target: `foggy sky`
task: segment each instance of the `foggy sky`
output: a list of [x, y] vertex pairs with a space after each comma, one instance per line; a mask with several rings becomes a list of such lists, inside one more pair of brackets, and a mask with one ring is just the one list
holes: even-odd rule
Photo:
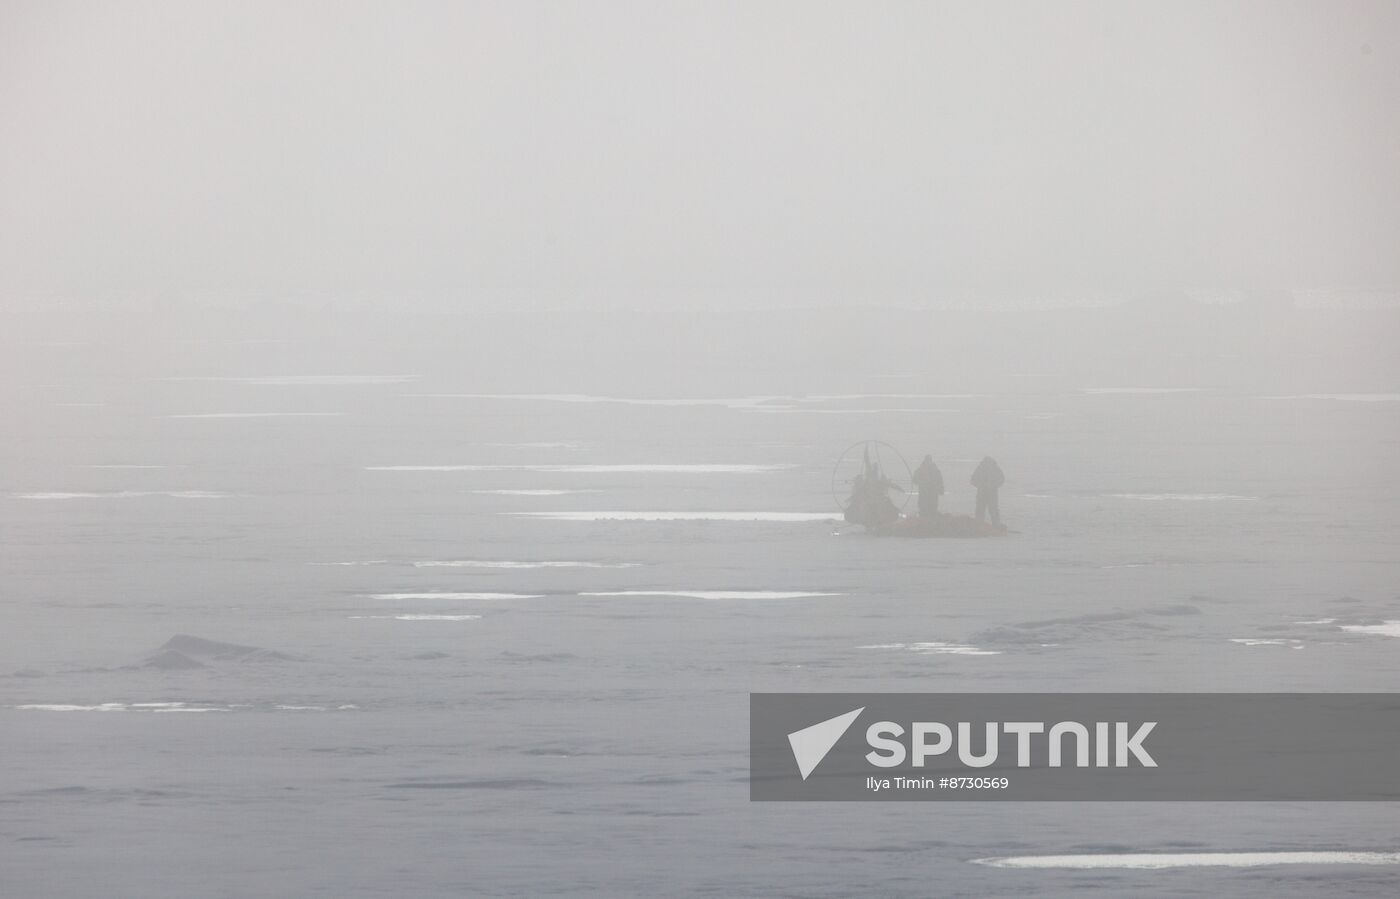
[[1154, 288], [1166, 285], [1400, 285], [1400, 3], [838, 3], [790, 2], [200, 3], [0, 2], [0, 291], [228, 290], [382, 291], [481, 288], [638, 293], [664, 288], [810, 291], [862, 301], [958, 288]]

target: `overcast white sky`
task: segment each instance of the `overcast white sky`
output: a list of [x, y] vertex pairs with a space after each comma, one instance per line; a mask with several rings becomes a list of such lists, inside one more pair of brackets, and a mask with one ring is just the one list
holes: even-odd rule
[[660, 288], [818, 291], [862, 297], [984, 287], [1149, 289], [1166, 285], [1400, 285], [1400, 2], [917, 2], [229, 2], [0, 2], [0, 287], [9, 290], [453, 290], [465, 287], [642, 293]]

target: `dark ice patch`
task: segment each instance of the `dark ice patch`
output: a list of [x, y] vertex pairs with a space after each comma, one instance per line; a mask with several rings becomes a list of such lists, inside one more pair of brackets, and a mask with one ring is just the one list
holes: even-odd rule
[[1158, 616], [1177, 616], [1198, 615], [1203, 614], [1200, 608], [1189, 604], [1175, 604], [1163, 606], [1153, 607], [1145, 610], [1146, 614]]
[[528, 778], [508, 778], [504, 779], [492, 779], [457, 781], [416, 781], [393, 783], [386, 785], [391, 789], [461, 790], [494, 790], [539, 789], [552, 787], [556, 784], [543, 780]]
[[208, 666], [183, 653], [171, 649], [158, 652], [145, 662], [143, 667], [165, 670], [181, 670], [202, 669]]
[[1072, 616], [1033, 620], [985, 629], [970, 635], [968, 642], [981, 646], [992, 644], [1060, 644], [1088, 638], [1099, 639], [1110, 637], [1130, 638], [1143, 633], [1158, 635], [1178, 626], [1152, 619], [1193, 617], [1204, 614], [1199, 607], [1191, 602], [1156, 606], [1130, 611], [1119, 610]]
[[499, 654], [499, 658], [506, 661], [531, 663], [538, 662], [554, 662], [571, 661], [579, 658], [575, 654], [566, 652], [533, 654], [523, 654], [510, 651], [504, 651]]
[[296, 661], [295, 657], [287, 654], [258, 647], [215, 641], [189, 635], [177, 635], [169, 640], [156, 651], [157, 657], [171, 651], [194, 660], [209, 661]]

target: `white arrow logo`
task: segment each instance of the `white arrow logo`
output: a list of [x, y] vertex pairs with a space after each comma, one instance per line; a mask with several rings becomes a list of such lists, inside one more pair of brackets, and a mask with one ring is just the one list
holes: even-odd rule
[[788, 734], [789, 742], [803, 780], [815, 769], [863, 711], [864, 707], [857, 709]]

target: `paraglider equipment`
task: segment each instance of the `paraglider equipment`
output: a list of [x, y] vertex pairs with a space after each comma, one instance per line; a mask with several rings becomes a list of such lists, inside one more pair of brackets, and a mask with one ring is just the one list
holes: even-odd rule
[[[848, 522], [864, 525], [868, 528], [891, 524], [897, 521], [912, 495], [912, 472], [903, 456], [890, 444], [876, 440], [864, 440], [851, 445], [839, 457], [832, 473], [831, 487], [833, 500]], [[897, 501], [889, 495], [892, 491], [898, 494]]]

